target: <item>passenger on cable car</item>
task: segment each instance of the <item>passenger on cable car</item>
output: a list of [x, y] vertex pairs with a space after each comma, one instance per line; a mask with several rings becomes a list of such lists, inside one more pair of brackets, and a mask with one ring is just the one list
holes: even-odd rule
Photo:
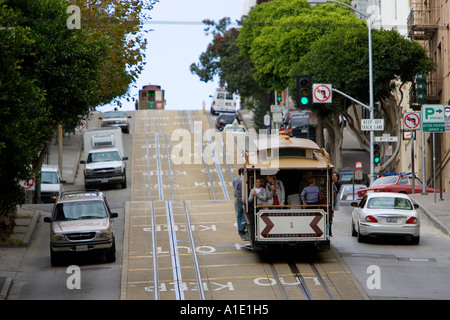
[[309, 185], [308, 180], [311, 178], [313, 178], [313, 172], [309, 170], [308, 169], [305, 174], [302, 181], [299, 184], [299, 194], [300, 196], [303, 190], [303, 189]]
[[309, 178], [308, 181], [308, 186], [304, 188], [301, 194], [301, 199], [303, 204], [306, 205], [318, 205], [320, 200], [321, 194], [320, 188], [315, 184], [315, 178]]
[[249, 198], [248, 201], [253, 202], [255, 196], [256, 198], [256, 205], [259, 206], [265, 205], [267, 204], [268, 196], [271, 196], [271, 194], [267, 194], [265, 189], [262, 185], [262, 179], [260, 178], [256, 178], [255, 182], [255, 186], [253, 188], [250, 192]]
[[243, 169], [239, 168], [238, 172], [238, 176], [233, 179], [232, 184], [233, 182], [234, 195], [235, 201], [234, 201], [237, 220], [238, 232], [240, 234], [245, 234], [246, 223], [244, 215], [244, 211], [242, 197], [242, 179]]
[[[277, 180], [275, 175], [269, 175], [265, 178], [267, 179], [266, 189], [266, 193], [268, 196], [268, 205], [271, 205], [283, 207], [285, 203], [285, 190], [283, 182], [281, 180]], [[278, 207], [270, 207], [274, 209]], [[272, 195], [270, 198], [270, 194]]]

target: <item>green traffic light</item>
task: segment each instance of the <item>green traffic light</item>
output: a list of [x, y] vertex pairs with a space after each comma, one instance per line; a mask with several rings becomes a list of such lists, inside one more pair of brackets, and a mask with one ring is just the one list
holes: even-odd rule
[[380, 162], [380, 158], [379, 157], [375, 157], [374, 160], [375, 163], [379, 163]]
[[302, 97], [301, 99], [301, 103], [304, 105], [308, 104], [308, 98], [306, 97]]

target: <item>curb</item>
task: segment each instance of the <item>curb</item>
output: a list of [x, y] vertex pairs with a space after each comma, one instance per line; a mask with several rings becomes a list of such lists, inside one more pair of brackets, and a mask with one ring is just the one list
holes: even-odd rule
[[39, 210], [31, 209], [27, 208], [27, 210], [35, 211], [34, 212], [34, 213], [30, 223], [24, 236], [22, 241], [20, 242], [0, 242], [0, 247], [28, 247], [30, 243], [35, 230], [38, 222], [41, 216], [41, 211]]
[[439, 218], [434, 215], [429, 213], [433, 211], [421, 202], [414, 199], [411, 199], [413, 202], [419, 205], [418, 211], [428, 218], [432, 225], [443, 232], [444, 234], [449, 235], [450, 235], [450, 230], [448, 226], [442, 222]]
[[[10, 287], [11, 289], [12, 283], [12, 278], [8, 277], [6, 278], [5, 278], [3, 286], [1, 289], [0, 294], [0, 300], [6, 300], [6, 298], [8, 294]], [[1, 281], [1, 277], [0, 279]]]

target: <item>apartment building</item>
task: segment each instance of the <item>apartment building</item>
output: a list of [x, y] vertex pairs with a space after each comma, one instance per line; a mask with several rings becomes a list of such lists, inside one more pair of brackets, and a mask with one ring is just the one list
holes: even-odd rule
[[[408, 37], [419, 41], [427, 50], [430, 56], [436, 64], [436, 69], [427, 75], [427, 104], [437, 104], [450, 105], [450, 45], [449, 38], [450, 32], [449, 28], [450, 20], [450, 0], [409, 0], [411, 9], [407, 22], [408, 30]], [[425, 133], [424, 143], [419, 142], [415, 153], [420, 154], [424, 153], [426, 160], [425, 168], [427, 181], [431, 181], [433, 177], [433, 154], [435, 154], [436, 164], [436, 173], [437, 187], [441, 189], [441, 181], [443, 191], [450, 191], [450, 132], [435, 133], [435, 150], [433, 150], [433, 135], [429, 133]]]

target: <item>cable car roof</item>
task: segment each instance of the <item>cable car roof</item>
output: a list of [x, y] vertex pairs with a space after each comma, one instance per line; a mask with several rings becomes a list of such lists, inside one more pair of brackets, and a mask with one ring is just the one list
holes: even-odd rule
[[[314, 141], [308, 139], [298, 138], [291, 138], [285, 135], [281, 135], [278, 137], [274, 136], [267, 138], [261, 138], [254, 142], [254, 151], [247, 151], [246, 167], [260, 169], [276, 168], [283, 169], [320, 169], [333, 168], [330, 155], [324, 149], [319, 147]], [[274, 148], [278, 149], [278, 155], [273, 159], [270, 158], [274, 156]]]

